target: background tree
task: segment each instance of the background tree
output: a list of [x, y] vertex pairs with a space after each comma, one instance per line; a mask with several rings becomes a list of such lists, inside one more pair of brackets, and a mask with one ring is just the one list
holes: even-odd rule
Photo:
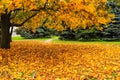
[[114, 22], [113, 22], [108, 25], [109, 27], [104, 29], [102, 33], [103, 35], [103, 39], [106, 40], [120, 40], [120, 7], [119, 2], [116, 2], [119, 0], [113, 0], [109, 2], [108, 5], [111, 6], [112, 10], [112, 13], [116, 14], [115, 15]]
[[23, 26], [27, 27], [25, 28], [32, 29], [34, 32], [38, 26], [42, 23], [42, 21], [48, 18], [48, 22], [44, 25], [47, 26], [49, 28], [53, 28], [59, 30], [64, 30], [68, 28], [73, 29], [74, 29], [78, 27], [83, 27], [84, 29], [88, 28], [92, 28], [93, 24], [94, 25], [99, 29], [101, 29], [100, 25], [103, 24], [109, 24], [107, 23], [111, 22], [111, 18], [113, 18], [113, 15], [109, 13], [109, 9], [106, 5], [107, 0], [0, 0], [0, 8], [1, 26], [1, 48], [10, 48], [10, 27], [17, 26], [17, 27], [25, 25]]
[[48, 27], [41, 27], [41, 26], [35, 29], [37, 30], [34, 32], [31, 30], [29, 30], [23, 27], [21, 27], [15, 30], [15, 32], [21, 36], [22, 37], [26, 39], [30, 39], [39, 38], [49, 38], [54, 35], [57, 35], [58, 33], [56, 30], [47, 28]]
[[[107, 4], [105, 5], [111, 7], [111, 13], [114, 13], [115, 14], [115, 18], [114, 18], [113, 22], [112, 22], [107, 25], [108, 27], [105, 27], [106, 25], [101, 25], [105, 28], [101, 31], [99, 30], [94, 28], [94, 27], [91, 29], [85, 30], [87, 29], [78, 28], [73, 31], [69, 29], [65, 30], [66, 31], [61, 32], [60, 39], [65, 40], [120, 40], [120, 25], [119, 27], [120, 19], [120, 11], [119, 0], [108, 0]], [[71, 34], [72, 36], [72, 37], [70, 36]]]

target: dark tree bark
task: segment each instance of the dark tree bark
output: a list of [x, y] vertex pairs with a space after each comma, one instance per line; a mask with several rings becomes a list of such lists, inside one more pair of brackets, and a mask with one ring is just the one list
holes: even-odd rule
[[9, 49], [10, 47], [10, 37], [11, 37], [9, 33], [10, 25], [10, 14], [2, 14], [1, 17], [1, 25], [2, 23], [1, 30], [1, 43], [0, 47], [2, 48]]
[[[27, 18], [22, 22], [19, 24], [15, 24], [14, 22], [12, 23], [10, 22], [11, 18], [11, 13], [12, 15], [11, 11], [12, 12], [11, 10], [8, 14], [7, 9], [6, 9], [5, 13], [0, 15], [1, 19], [1, 23], [0, 21], [1, 27], [1, 35], [0, 44], [0, 48], [9, 49], [10, 47], [10, 43], [12, 39], [11, 36], [12, 36], [11, 33], [13, 31], [10, 31], [10, 27], [12, 26], [16, 26], [17, 27], [21, 26], [33, 17], [37, 15], [37, 13], [40, 13], [38, 12], [45, 9], [45, 7], [41, 8], [39, 10], [35, 10], [36, 12], [32, 15]], [[32, 10], [30, 11], [35, 11], [33, 10]], [[12, 18], [14, 18], [13, 16]], [[18, 10], [19, 10], [19, 9], [18, 8]], [[15, 10], [14, 9], [14, 11], [15, 11]]]
[[9, 27], [8, 26], [6, 27], [2, 26], [1, 29], [2, 30], [1, 33], [1, 48], [5, 48], [6, 49], [10, 48], [10, 40]]

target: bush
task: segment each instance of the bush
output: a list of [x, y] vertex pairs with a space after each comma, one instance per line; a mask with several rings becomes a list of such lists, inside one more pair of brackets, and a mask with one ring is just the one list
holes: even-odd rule
[[75, 36], [75, 32], [72, 30], [68, 29], [68, 30], [63, 31], [58, 34], [60, 34], [59, 37], [60, 35], [59, 39], [64, 40], [75, 40], [76, 39]]
[[87, 30], [78, 28], [74, 30], [67, 29], [69, 30], [62, 31], [60, 34], [60, 39], [63, 40], [93, 40], [97, 39], [102, 36], [101, 31], [93, 29], [91, 30]]
[[25, 28], [20, 28], [16, 29], [15, 33], [16, 31], [16, 33], [22, 35], [20, 36], [27, 39], [38, 38], [42, 38], [47, 37], [47, 38], [52, 36], [50, 35], [54, 35], [58, 33], [56, 31], [52, 29], [48, 29], [47, 27], [39, 27], [39, 29], [38, 27], [34, 33], [32, 30], [29, 30]]
[[33, 32], [28, 30], [24, 28], [20, 28], [22, 29], [17, 29], [18, 32], [16, 33], [19, 34], [22, 36], [20, 37], [24, 37], [26, 39], [30, 39], [35, 38]]
[[93, 40], [97, 39], [101, 37], [101, 32], [100, 34], [101, 31], [95, 29], [87, 30], [81, 29], [77, 29], [75, 32], [75, 36], [77, 40]]

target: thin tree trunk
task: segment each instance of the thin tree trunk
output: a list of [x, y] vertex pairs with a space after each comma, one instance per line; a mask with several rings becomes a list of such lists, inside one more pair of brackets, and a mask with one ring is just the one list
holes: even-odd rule
[[12, 37], [13, 29], [13, 25], [10, 30], [10, 34], [9, 32], [10, 38], [10, 42], [12, 42]]

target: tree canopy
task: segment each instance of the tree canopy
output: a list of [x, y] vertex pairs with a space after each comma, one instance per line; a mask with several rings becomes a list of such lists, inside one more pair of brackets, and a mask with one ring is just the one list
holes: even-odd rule
[[[34, 30], [41, 25], [42, 25], [44, 20], [46, 20], [48, 21], [44, 24], [49, 28], [53, 28], [59, 30], [64, 30], [68, 28], [73, 29], [80, 27], [84, 28], [85, 30], [86, 28], [88, 29], [94, 26], [99, 29], [102, 29], [101, 25], [104, 24], [106, 25], [107, 24], [111, 22], [111, 20], [114, 16], [114, 15], [110, 13], [110, 9], [109, 6], [105, 5], [107, 4], [107, 0], [0, 0], [0, 10], [1, 24], [2, 28], [1, 26], [2, 33], [1, 31], [2, 36], [2, 40], [0, 41], [3, 41], [4, 45], [6, 45], [6, 42], [5, 40], [9, 40], [10, 39], [6, 39], [8, 37], [9, 29], [11, 26], [15, 26], [19, 27], [20, 26], [24, 26], [30, 29]], [[7, 41], [8, 44], [10, 42], [8, 41]], [[6, 35], [6, 38], [5, 37]]]
[[108, 24], [113, 16], [109, 13], [108, 8], [106, 5], [107, 0], [1, 0], [0, 7], [0, 13], [3, 14], [7, 14], [11, 13], [11, 25], [16, 26], [21, 26], [25, 23], [28, 22], [30, 23], [25, 26], [33, 27], [32, 28], [40, 26], [40, 25], [44, 19], [48, 18], [48, 23], [46, 23], [46, 26], [60, 30], [66, 29], [66, 27], [71, 27], [69, 28], [73, 29], [77, 27], [85, 27], [83, 28], [94, 26], [92, 25], [100, 26], [100, 24]]

